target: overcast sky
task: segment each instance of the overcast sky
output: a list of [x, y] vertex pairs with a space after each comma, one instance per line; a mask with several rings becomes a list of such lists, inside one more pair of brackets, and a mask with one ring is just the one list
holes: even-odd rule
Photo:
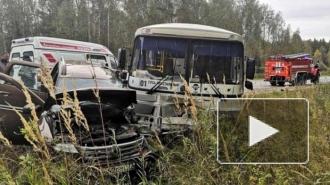
[[303, 39], [318, 38], [316, 39], [325, 38], [328, 42], [330, 39], [330, 0], [258, 0], [262, 3], [268, 4], [273, 9], [276, 11], [280, 11], [285, 20], [287, 24], [290, 24], [293, 31], [299, 29]]

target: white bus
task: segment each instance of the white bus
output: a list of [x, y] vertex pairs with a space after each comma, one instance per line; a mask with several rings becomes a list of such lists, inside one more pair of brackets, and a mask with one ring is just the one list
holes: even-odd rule
[[188, 82], [191, 92], [195, 95], [206, 96], [204, 95], [234, 97], [241, 96], [244, 91], [245, 77], [244, 48], [242, 36], [238, 34], [222, 29], [205, 25], [187, 24], [171, 23], [173, 24], [163, 24], [148, 26], [138, 29], [135, 34], [135, 40], [130, 63], [128, 69], [130, 73], [128, 84], [130, 88], [147, 92], [150, 94], [154, 92], [163, 93], [182, 93], [184, 85], [182, 81], [181, 76]]
[[102, 45], [93, 43], [70, 40], [57, 38], [45, 37], [28, 37], [26, 38], [16, 39], [12, 41], [11, 50], [9, 61], [19, 61], [23, 60], [28, 61], [41, 61], [39, 60], [47, 61], [50, 67], [55, 65], [62, 57], [67, 62], [73, 62], [90, 61], [96, 64], [103, 64], [112, 69], [117, 69], [117, 64], [115, 58], [112, 52], [109, 51], [109, 49]]
[[[141, 122], [146, 122], [156, 129], [166, 130], [168, 126], [173, 128], [176, 124], [190, 123], [189, 118], [186, 113], [174, 110], [178, 107], [174, 104], [173, 96], [179, 96], [185, 92], [187, 87], [195, 98], [203, 101], [212, 99], [203, 97], [228, 97], [230, 98], [243, 96], [245, 86], [248, 89], [253, 89], [252, 83], [246, 79], [254, 79], [255, 64], [254, 60], [246, 60], [244, 53], [244, 47], [242, 35], [226, 30], [209, 26], [193, 24], [172, 23], [147, 26], [138, 29], [135, 34], [135, 39], [130, 62], [128, 62], [128, 78], [126, 78], [129, 88], [137, 90], [137, 97], [138, 103], [136, 106], [137, 115], [141, 117]], [[122, 69], [126, 62], [126, 49], [119, 49], [119, 65]], [[185, 84], [182, 78], [188, 83], [188, 88]]]

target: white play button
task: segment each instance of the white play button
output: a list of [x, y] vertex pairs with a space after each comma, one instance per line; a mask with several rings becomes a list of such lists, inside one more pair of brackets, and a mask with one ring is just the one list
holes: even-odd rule
[[[309, 161], [309, 104], [308, 100], [299, 98], [298, 99], [286, 98], [282, 99], [260, 98], [229, 98], [225, 99], [221, 99], [218, 104], [217, 123], [217, 160], [222, 164], [233, 164], [237, 165], [246, 164], [305, 164]], [[236, 116], [234, 120], [231, 112], [234, 111]], [[230, 112], [230, 116], [226, 115]]]
[[252, 116], [249, 116], [249, 145], [250, 147], [263, 140], [279, 132], [280, 131], [268, 125]]

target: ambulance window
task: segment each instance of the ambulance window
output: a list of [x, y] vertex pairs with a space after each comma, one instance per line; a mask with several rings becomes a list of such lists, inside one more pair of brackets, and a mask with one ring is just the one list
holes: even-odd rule
[[106, 65], [106, 57], [103, 55], [87, 55], [87, 60], [89, 61], [94, 65], [102, 65], [100, 66]]
[[76, 64], [80, 65], [85, 63], [86, 59], [85, 60], [85, 55], [82, 53], [77, 53], [63, 52], [59, 52], [58, 51], [57, 56], [60, 60], [63, 56], [63, 58], [67, 64]]
[[23, 60], [26, 61], [30, 61], [30, 63], [33, 59], [34, 58], [30, 58], [34, 56], [32, 51], [26, 51], [24, 52], [23, 53]]
[[14, 53], [12, 53], [12, 57], [10, 58], [15, 59], [19, 59], [20, 57], [20, 53], [18, 52]]
[[33, 57], [34, 56], [32, 51], [27, 51], [23, 52], [23, 57], [26, 56], [32, 56]]

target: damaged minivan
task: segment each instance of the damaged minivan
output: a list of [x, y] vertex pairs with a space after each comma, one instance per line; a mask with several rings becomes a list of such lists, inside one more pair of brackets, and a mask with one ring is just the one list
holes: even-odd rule
[[[136, 103], [136, 92], [132, 90], [123, 89], [121, 84], [110, 70], [105, 69], [100, 66], [84, 65], [74, 65], [66, 64], [63, 60], [56, 64], [51, 73], [51, 77], [55, 88], [55, 99], [50, 95], [49, 91], [41, 81], [40, 73], [41, 69], [38, 64], [29, 62], [13, 62], [9, 63], [4, 73], [0, 73], [0, 131], [14, 144], [20, 145], [28, 144], [21, 132], [22, 125], [16, 111], [28, 117], [31, 110], [26, 106], [26, 101], [20, 80], [27, 87], [40, 118], [39, 126], [41, 133], [52, 147], [57, 151], [79, 155], [84, 163], [88, 163], [111, 166], [116, 173], [128, 172], [141, 170], [141, 167], [150, 168], [141, 163], [147, 161], [156, 161], [156, 156], [154, 152], [147, 142], [145, 137], [139, 133], [133, 104]], [[82, 113], [78, 117], [79, 111]]]

